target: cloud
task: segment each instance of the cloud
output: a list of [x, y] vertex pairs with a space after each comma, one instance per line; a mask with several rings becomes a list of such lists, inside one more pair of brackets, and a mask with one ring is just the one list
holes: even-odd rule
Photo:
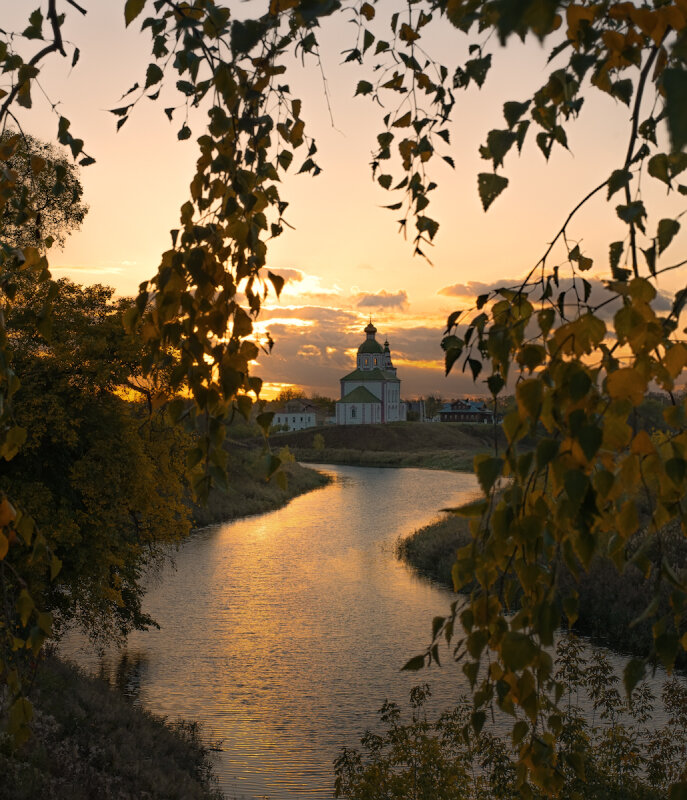
[[460, 283], [445, 287], [438, 291], [439, 295], [455, 297], [474, 297], [481, 294], [486, 293], [498, 287], [505, 285], [510, 285], [511, 282], [501, 282], [497, 284], [486, 284], [474, 281], [471, 281], [466, 284]]
[[358, 298], [356, 304], [358, 308], [375, 308], [379, 309], [386, 308], [397, 308], [401, 310], [405, 309], [408, 304], [408, 296], [406, 290], [400, 290], [394, 294], [383, 290], [377, 294], [364, 294]]
[[[557, 286], [551, 282], [551, 302], [556, 303], [561, 293], [565, 293], [564, 301], [566, 309], [572, 310], [577, 304], [577, 297], [584, 301], [585, 288], [583, 283], [585, 279], [589, 287], [589, 295], [586, 302], [593, 308], [615, 298], [616, 300], [605, 305], [596, 312], [598, 316], [606, 320], [611, 319], [619, 308], [619, 297], [613, 292], [609, 291], [604, 280], [588, 275], [577, 278], [574, 285], [572, 278], [560, 278]], [[442, 288], [437, 294], [445, 296], [465, 298], [473, 303], [478, 295], [487, 294], [504, 287], [518, 288], [523, 281], [514, 279], [502, 279], [489, 283], [471, 281], [466, 284], [456, 284]], [[659, 290], [654, 306], [656, 311], [668, 311], [672, 306], [672, 300], [668, 294]], [[528, 292], [530, 300], [536, 302], [542, 299], [542, 287], [536, 286]]]
[[[89, 275], [118, 275], [122, 273], [123, 269], [121, 266], [99, 267], [73, 266], [55, 266], [51, 265], [50, 268], [51, 272], [82, 273]], [[126, 264], [130, 262], [122, 262], [122, 264]]]

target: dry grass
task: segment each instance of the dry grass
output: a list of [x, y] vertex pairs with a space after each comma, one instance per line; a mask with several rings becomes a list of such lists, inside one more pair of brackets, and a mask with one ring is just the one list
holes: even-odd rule
[[202, 743], [196, 723], [170, 723], [134, 705], [109, 686], [54, 658], [49, 658], [40, 666], [32, 698], [35, 708], [32, 739], [17, 752], [12, 753], [7, 739], [0, 739], [0, 796], [5, 800], [166, 800], [220, 800], [223, 796], [215, 784], [206, 746]]
[[264, 478], [263, 456], [258, 449], [249, 449], [244, 451], [234, 451], [230, 454], [229, 475], [229, 490], [225, 492], [219, 489], [212, 489], [207, 506], [195, 506], [193, 510], [194, 524], [198, 527], [231, 520], [244, 516], [270, 511], [284, 506], [290, 499], [301, 494], [323, 486], [330, 482], [329, 477], [295, 463], [286, 463], [283, 468], [288, 481], [286, 490], [281, 489], [274, 479], [268, 482]]
[[[587, 572], [582, 571], [578, 582], [563, 565], [560, 571], [560, 590], [563, 597], [575, 588], [579, 593], [579, 616], [574, 630], [589, 637], [594, 642], [631, 655], [650, 657], [653, 650], [652, 619], [646, 619], [636, 624], [630, 624], [642, 614], [654, 594], [654, 572], [648, 579], [630, 562], [621, 574], [609, 559], [596, 557]], [[457, 550], [471, 541], [467, 520], [449, 515], [420, 529], [397, 543], [397, 555], [420, 573], [449, 588], [453, 588], [451, 573]], [[678, 524], [673, 523], [661, 531], [661, 548], [654, 542], [647, 555], [659, 566], [664, 556], [680, 576], [687, 577], [687, 540], [682, 533]], [[668, 586], [661, 590], [658, 616], [671, 615], [670, 594]], [[687, 668], [687, 657], [679, 651], [676, 663], [682, 669]], [[642, 540], [641, 533], [633, 543], [633, 547], [639, 547]]]

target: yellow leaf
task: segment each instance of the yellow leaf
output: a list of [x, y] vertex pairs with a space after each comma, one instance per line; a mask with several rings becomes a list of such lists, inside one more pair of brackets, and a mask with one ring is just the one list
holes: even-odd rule
[[632, 439], [631, 452], [640, 455], [648, 455], [656, 451], [650, 437], [646, 431], [642, 430]]
[[615, 416], [610, 416], [605, 419], [603, 430], [603, 444], [606, 449], [618, 452], [625, 449], [630, 442], [632, 435], [632, 428], [623, 420]]
[[32, 172], [36, 175], [42, 171], [47, 163], [45, 159], [41, 157], [36, 155], [32, 155], [30, 160]]
[[687, 347], [681, 343], [677, 343], [667, 350], [663, 359], [663, 363], [671, 378], [675, 379], [681, 372], [684, 367], [687, 366]]
[[596, 14], [597, 6], [569, 5], [566, 11], [566, 15], [568, 26], [567, 37], [574, 42], [578, 39], [579, 28], [583, 20], [592, 23]]
[[612, 399], [623, 400], [630, 400], [633, 406], [637, 406], [642, 403], [647, 387], [647, 382], [635, 368], [621, 368], [609, 374], [606, 380], [606, 387], [609, 394]]
[[5, 527], [15, 520], [17, 515], [15, 509], [6, 497], [4, 497], [0, 503], [0, 527]]
[[125, 18], [125, 25], [128, 26], [143, 10], [146, 0], [126, 0], [124, 12]]
[[634, 533], [639, 525], [635, 501], [629, 498], [623, 505], [617, 517], [617, 523], [618, 531], [625, 540]]

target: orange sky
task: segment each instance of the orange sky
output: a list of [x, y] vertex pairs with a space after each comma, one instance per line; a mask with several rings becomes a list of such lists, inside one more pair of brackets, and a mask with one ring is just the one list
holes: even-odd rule
[[[450, 152], [456, 162], [455, 172], [438, 160], [431, 175], [440, 184], [430, 209], [441, 225], [431, 256], [434, 266], [412, 256], [412, 246], [398, 235], [394, 214], [380, 207], [393, 200], [370, 178], [369, 161], [383, 113], [367, 99], [352, 97], [358, 80], [370, 74], [357, 66], [341, 66], [341, 52], [353, 28], [340, 19], [324, 21], [321, 37], [323, 63], [331, 94], [334, 127], [330, 120], [317, 66], [295, 66], [288, 83], [302, 99], [310, 134], [317, 137], [319, 162], [325, 171], [318, 177], [293, 176], [285, 182], [281, 195], [290, 201], [287, 219], [294, 227], [271, 245], [269, 265], [290, 277], [280, 303], [269, 303], [263, 318], [277, 343], [272, 355], [261, 357], [256, 373], [274, 384], [296, 383], [325, 394], [338, 395], [338, 378], [353, 367], [353, 352], [364, 336], [362, 329], [371, 313], [382, 335], [389, 335], [405, 397], [436, 391], [446, 397], [482, 390], [460, 375], [443, 378], [440, 342], [447, 313], [467, 304], [475, 283], [491, 285], [529, 271], [576, 202], [622, 163], [629, 133], [629, 109], [597, 92], [590, 95], [580, 119], [567, 128], [571, 152], [556, 149], [547, 165], [531, 138], [520, 157], [505, 161], [510, 185], [485, 216], [477, 195], [476, 174], [491, 169], [477, 154], [489, 128], [504, 126], [500, 108], [506, 99], [523, 100], [545, 81], [547, 52], [536, 42], [494, 45], [495, 64], [483, 91], [459, 92]], [[67, 6], [68, 38], [80, 46], [81, 59], [73, 71], [65, 60], [53, 59], [40, 81], [44, 89], [98, 162], [81, 173], [90, 212], [83, 226], [51, 260], [54, 274], [85, 283], [104, 282], [126, 295], [135, 292], [139, 283], [154, 273], [160, 253], [169, 246], [169, 230], [177, 225], [179, 207], [185, 198], [195, 159], [195, 138], [180, 143], [162, 108], [177, 102], [173, 90], [164, 90], [159, 102], [142, 102], [120, 133], [107, 109], [119, 106], [118, 97], [144, 76], [148, 61], [148, 36], [123, 26], [123, 2], [90, 2], [86, 19]], [[570, 233], [604, 270], [608, 242], [624, 237], [625, 230], [601, 194], [578, 217]], [[450, 63], [465, 57], [465, 37], [444, 24], [426, 33], [424, 46]], [[34, 109], [20, 113], [21, 124], [30, 132], [45, 139], [54, 137], [57, 121], [47, 100], [34, 91]], [[19, 2], [3, 12], [3, 28], [23, 29], [30, 6]], [[645, 202], [660, 207], [649, 220], [650, 231], [665, 213], [665, 201], [656, 187], [645, 185]], [[685, 245], [684, 231], [665, 255], [669, 263], [677, 261]], [[680, 274], [672, 274], [661, 287], [672, 291], [685, 283]], [[202, 133], [200, 115], [192, 121], [195, 135]], [[378, 17], [394, 3], [379, 3]]]

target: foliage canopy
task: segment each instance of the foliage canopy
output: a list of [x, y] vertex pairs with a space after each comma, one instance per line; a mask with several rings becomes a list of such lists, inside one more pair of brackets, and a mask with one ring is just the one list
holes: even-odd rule
[[[125, 0], [125, 24], [139, 23], [151, 37], [151, 61], [144, 75], [112, 112], [121, 128], [144, 96], [156, 99], [165, 80], [175, 82], [181, 105], [164, 109], [169, 119], [184, 115], [178, 138], [191, 137], [184, 109], [202, 107], [209, 114], [189, 195], [156, 275], [144, 284], [125, 321], [145, 346], [144, 369], [166, 368], [172, 393], [184, 388], [195, 401], [192, 411], [180, 399], [170, 402], [170, 415], [202, 423], [203, 437], [192, 460], [194, 492], [205, 498], [212, 481], [225, 481], [224, 421], [237, 411], [247, 416], [262, 383], [249, 370], [259, 351], [252, 325], [269, 286], [279, 295], [284, 280], [265, 269], [268, 243], [284, 231], [287, 202], [280, 193], [280, 177], [293, 166], [315, 176], [320, 170], [299, 99], [291, 96], [285, 74], [290, 54], [318, 60], [318, 27], [324, 18], [345, 13], [355, 20], [356, 37], [344, 60], [371, 65], [371, 79], [358, 82], [355, 93], [379, 100], [386, 106], [372, 167], [377, 183], [395, 196], [390, 205], [404, 231], [412, 227], [415, 253], [424, 254], [440, 228], [428, 211], [435, 183], [428, 173], [438, 155], [451, 165], [449, 121], [458, 106], [458, 90], [484, 86], [497, 52], [489, 42], [534, 36], [551, 47], [551, 73], [533, 95], [503, 105], [504, 127], [489, 131], [479, 153], [489, 165], [477, 178], [479, 196], [486, 211], [509, 184], [503, 172], [506, 158], [532, 137], [546, 159], [555, 147], [567, 147], [566, 124], [584, 111], [585, 96], [596, 90], [629, 107], [628, 149], [571, 212], [538, 263], [520, 283], [477, 298], [475, 309], [450, 315], [444, 343], [447, 371], [459, 365], [484, 378], [493, 399], [515, 382], [517, 406], [504, 420], [507, 449], [475, 460], [484, 499], [460, 511], [472, 518], [473, 543], [459, 553], [454, 575], [457, 590], [476, 578], [477, 588], [432, 627], [435, 640], [426, 654], [408, 662], [411, 669], [439, 658], [438, 637], [452, 641], [473, 689], [473, 725], [493, 703], [513, 715], [519, 743], [517, 778], [521, 795], [561, 792], [565, 779], [560, 753], [560, 729], [545, 699], [561, 692], [549, 650], [562, 616], [575, 620], [576, 596], [560, 596], [554, 565], [560, 556], [573, 572], [585, 569], [596, 552], [610, 554], [622, 570], [628, 540], [640, 525], [633, 500], [644, 491], [651, 509], [648, 525], [659, 543], [664, 524], [674, 518], [687, 525], [687, 441], [685, 396], [675, 392], [687, 366], [687, 346], [680, 328], [687, 290], [678, 291], [667, 314], [658, 311], [656, 278], [686, 263], [666, 256], [680, 229], [679, 213], [653, 221], [641, 193], [647, 180], [656, 181], [679, 201], [687, 192], [681, 177], [687, 166], [687, 6], [683, 0], [649, 3], [536, 0], [412, 0], [386, 20], [386, 39], [372, 29], [378, 3], [329, 0], [269, 0], [257, 16], [238, 17], [215, 0]], [[78, 50], [62, 41], [59, 7], [84, 12], [74, 0], [49, 0], [31, 14], [21, 42], [37, 47], [25, 58], [18, 50], [18, 38], [5, 35], [0, 52], [6, 82], [0, 115], [5, 122], [15, 103], [27, 107], [45, 58], [56, 53], [78, 60]], [[588, 276], [594, 262], [569, 235], [576, 210], [603, 191], [627, 230], [624, 240], [609, 242], [608, 299], [595, 304]], [[655, 657], [670, 670], [679, 648], [687, 649], [686, 588], [666, 563], [651, 564], [640, 551], [632, 557], [659, 584], [670, 583], [672, 613], [654, 620]], [[2, 357], [2, 457], [15, 457], [25, 435], [12, 408], [20, 384], [10, 365], [3, 322]], [[651, 386], [669, 393], [674, 403], [664, 413], [668, 433], [654, 440], [633, 425], [634, 410]], [[449, 68], [426, 53], [435, 25], [448, 26], [469, 43], [469, 59]], [[0, 199], [16, 201], [18, 180], [8, 163], [20, 142], [12, 136], [0, 144]], [[3, 249], [4, 256], [43, 277], [49, 239], [39, 246]], [[65, 117], [59, 117], [57, 138], [84, 166], [92, 162]], [[643, 673], [645, 664], [631, 661], [624, 677], [629, 694]], [[15, 525], [20, 543], [35, 549], [32, 524]], [[18, 203], [29, 221], [37, 216], [28, 197]], [[2, 524], [9, 530], [16, 519], [3, 503]], [[671, 791], [674, 798], [687, 796], [687, 784], [676, 782]], [[565, 259], [553, 262], [554, 245], [563, 244]], [[270, 417], [257, 418], [266, 430]]]

